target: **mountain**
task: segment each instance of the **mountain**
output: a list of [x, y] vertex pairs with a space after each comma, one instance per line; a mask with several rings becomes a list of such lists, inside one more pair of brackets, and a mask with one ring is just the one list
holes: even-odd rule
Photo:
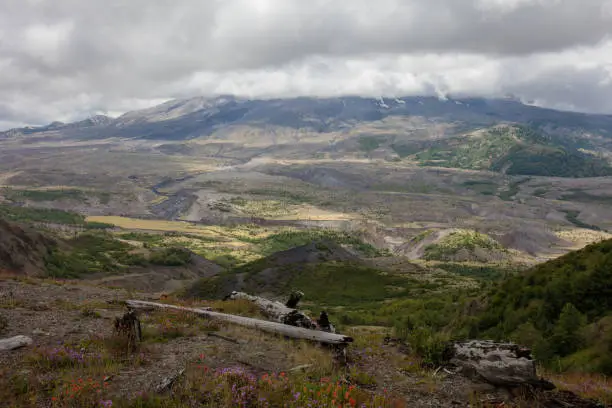
[[[360, 122], [373, 122], [396, 116], [406, 116], [421, 117], [436, 121], [468, 123], [473, 126], [487, 126], [500, 122], [515, 122], [553, 129], [579, 129], [591, 132], [597, 132], [606, 137], [612, 136], [612, 115], [595, 115], [571, 112], [563, 112], [526, 105], [515, 100], [470, 98], [444, 100], [433, 97], [374, 98], [349, 97], [327, 98], [311, 98], [305, 97], [286, 99], [252, 100], [227, 96], [214, 98], [199, 97], [172, 101], [151, 108], [126, 113], [115, 120], [101, 115], [68, 125], [55, 122], [45, 127], [15, 129], [8, 132], [26, 134], [46, 132], [51, 130], [66, 132], [66, 136], [87, 138], [116, 136], [120, 137], [171, 140], [183, 140], [206, 136], [223, 127], [234, 125], [267, 126], [281, 126], [295, 129], [304, 128], [319, 132], [337, 131], [349, 128]], [[80, 129], [80, 133], [72, 133], [73, 129]]]
[[537, 358], [549, 363], [553, 362], [561, 368], [604, 372], [612, 375], [612, 334], [612, 240], [606, 240], [542, 264], [503, 281], [487, 296], [483, 309], [473, 317], [470, 335], [474, 335], [504, 339], [510, 338], [534, 348]]
[[4, 132], [0, 132], [0, 138], [24, 136], [35, 134], [43, 134], [53, 132], [63, 133], [72, 136], [76, 136], [70, 131], [76, 131], [85, 132], [89, 131], [93, 128], [103, 128], [112, 124], [114, 120], [113, 118], [103, 115], [96, 115], [89, 118], [79, 121], [71, 123], [64, 123], [59, 121], [55, 121], [45, 126], [33, 127], [28, 127], [12, 129]]
[[67, 140], [128, 139], [151, 146], [162, 154], [184, 156], [211, 156], [242, 161], [258, 157], [272, 157], [282, 159], [306, 159], [325, 157], [337, 159], [366, 157], [391, 161], [416, 161], [419, 165], [495, 171], [506, 174], [569, 177], [591, 177], [612, 175], [607, 159], [612, 156], [612, 116], [555, 111], [526, 105], [511, 99], [482, 99], [474, 98], [442, 100], [434, 97], [372, 98], [353, 97], [252, 100], [227, 96], [214, 98], [201, 97], [171, 101], [146, 109], [127, 113], [115, 119], [104, 116], [95, 116], [79, 122], [67, 124], [55, 122], [43, 127], [15, 129], [0, 134], [0, 139], [23, 138], [26, 143], [51, 139]]

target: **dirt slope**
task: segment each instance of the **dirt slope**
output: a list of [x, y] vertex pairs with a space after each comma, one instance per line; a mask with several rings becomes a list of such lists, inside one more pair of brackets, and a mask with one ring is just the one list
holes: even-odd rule
[[54, 240], [40, 233], [17, 224], [0, 219], [0, 270], [5, 270], [13, 273], [38, 276], [44, 274], [44, 258], [56, 244]]
[[[113, 318], [124, 313], [121, 301], [131, 298], [153, 300], [152, 295], [86, 285], [82, 283], [32, 279], [25, 281], [0, 279], [0, 310], [6, 325], [0, 336], [27, 335], [33, 338], [32, 346], [0, 354], [0, 406], [47, 407], [100, 406], [127, 406], [128, 401], [156, 396], [155, 388], [164, 379], [186, 369], [185, 374], [177, 379], [171, 393], [157, 394], [158, 404], [134, 403], [128, 406], [170, 406], [200, 407], [207, 394], [206, 381], [223, 379], [224, 373], [231, 373], [265, 391], [277, 384], [285, 384], [297, 393], [313, 389], [325, 392], [330, 380], [353, 387], [355, 394], [366, 400], [378, 398], [379, 403], [366, 406], [423, 408], [514, 407], [595, 407], [580, 400], [568, 406], [562, 393], [551, 393], [552, 403], [537, 401], [501, 403], [503, 395], [494, 389], [473, 383], [461, 376], [419, 366], [419, 360], [396, 345], [383, 341], [384, 333], [365, 328], [348, 331], [357, 341], [348, 348], [348, 367], [334, 366], [329, 351], [303, 343], [289, 341], [248, 329], [217, 324], [188, 315], [165, 312], [145, 313], [141, 315], [144, 342], [137, 353], [126, 358], [112, 334]], [[239, 314], [246, 312], [231, 302], [201, 303]], [[204, 406], [233, 407], [238, 405], [229, 401]], [[91, 385], [103, 385], [98, 395]], [[327, 403], [309, 406], [332, 406]]]

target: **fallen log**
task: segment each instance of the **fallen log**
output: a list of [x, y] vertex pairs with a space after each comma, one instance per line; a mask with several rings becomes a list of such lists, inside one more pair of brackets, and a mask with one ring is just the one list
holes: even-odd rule
[[292, 326], [281, 323], [216, 312], [211, 311], [207, 309], [186, 307], [136, 300], [127, 300], [126, 305], [132, 309], [142, 309], [149, 310], [152, 308], [156, 308], [191, 312], [204, 317], [216, 320], [256, 329], [264, 332], [281, 335], [286, 337], [311, 341], [331, 345], [344, 346], [353, 341], [352, 337], [299, 327]]
[[233, 291], [227, 298], [233, 300], [246, 300], [252, 302], [260, 309], [261, 313], [269, 319], [273, 321], [293, 326], [314, 329], [317, 327], [310, 317], [302, 312], [287, 306], [287, 304], [296, 305], [301, 297], [301, 292], [293, 292], [290, 301], [286, 304], [257, 296], [253, 296], [242, 292]]
[[30, 345], [34, 342], [30, 337], [20, 335], [12, 337], [0, 340], [0, 351], [9, 351]]
[[458, 367], [460, 373], [473, 380], [486, 382], [496, 386], [512, 388], [527, 385], [537, 388], [550, 390], [555, 388], [553, 384], [536, 376], [536, 362], [531, 356], [531, 350], [524, 348], [512, 343], [498, 343], [491, 341], [471, 340], [469, 341], [452, 343], [446, 351], [446, 357], [450, 363]]

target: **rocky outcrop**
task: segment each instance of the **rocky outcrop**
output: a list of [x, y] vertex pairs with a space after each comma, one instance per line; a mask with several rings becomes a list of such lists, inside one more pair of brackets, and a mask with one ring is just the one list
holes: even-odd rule
[[457, 342], [450, 345], [447, 351], [448, 361], [459, 368], [461, 374], [473, 380], [485, 382], [497, 386], [512, 388], [528, 385], [543, 389], [555, 389], [554, 384], [538, 377], [536, 371], [536, 362], [531, 355], [531, 350], [512, 343], [497, 343], [492, 341], [478, 340], [471, 340], [464, 342]]

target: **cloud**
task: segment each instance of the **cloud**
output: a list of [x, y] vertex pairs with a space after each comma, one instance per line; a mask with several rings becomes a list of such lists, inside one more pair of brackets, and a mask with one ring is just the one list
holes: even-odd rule
[[349, 0], [132, 0], [0, 0], [0, 123], [45, 123], [55, 120], [74, 120], [90, 114], [131, 110], [174, 97], [233, 93], [249, 97], [361, 95], [456, 94], [494, 96], [512, 93], [548, 106], [587, 111], [612, 113], [612, 1], [606, 0]]

